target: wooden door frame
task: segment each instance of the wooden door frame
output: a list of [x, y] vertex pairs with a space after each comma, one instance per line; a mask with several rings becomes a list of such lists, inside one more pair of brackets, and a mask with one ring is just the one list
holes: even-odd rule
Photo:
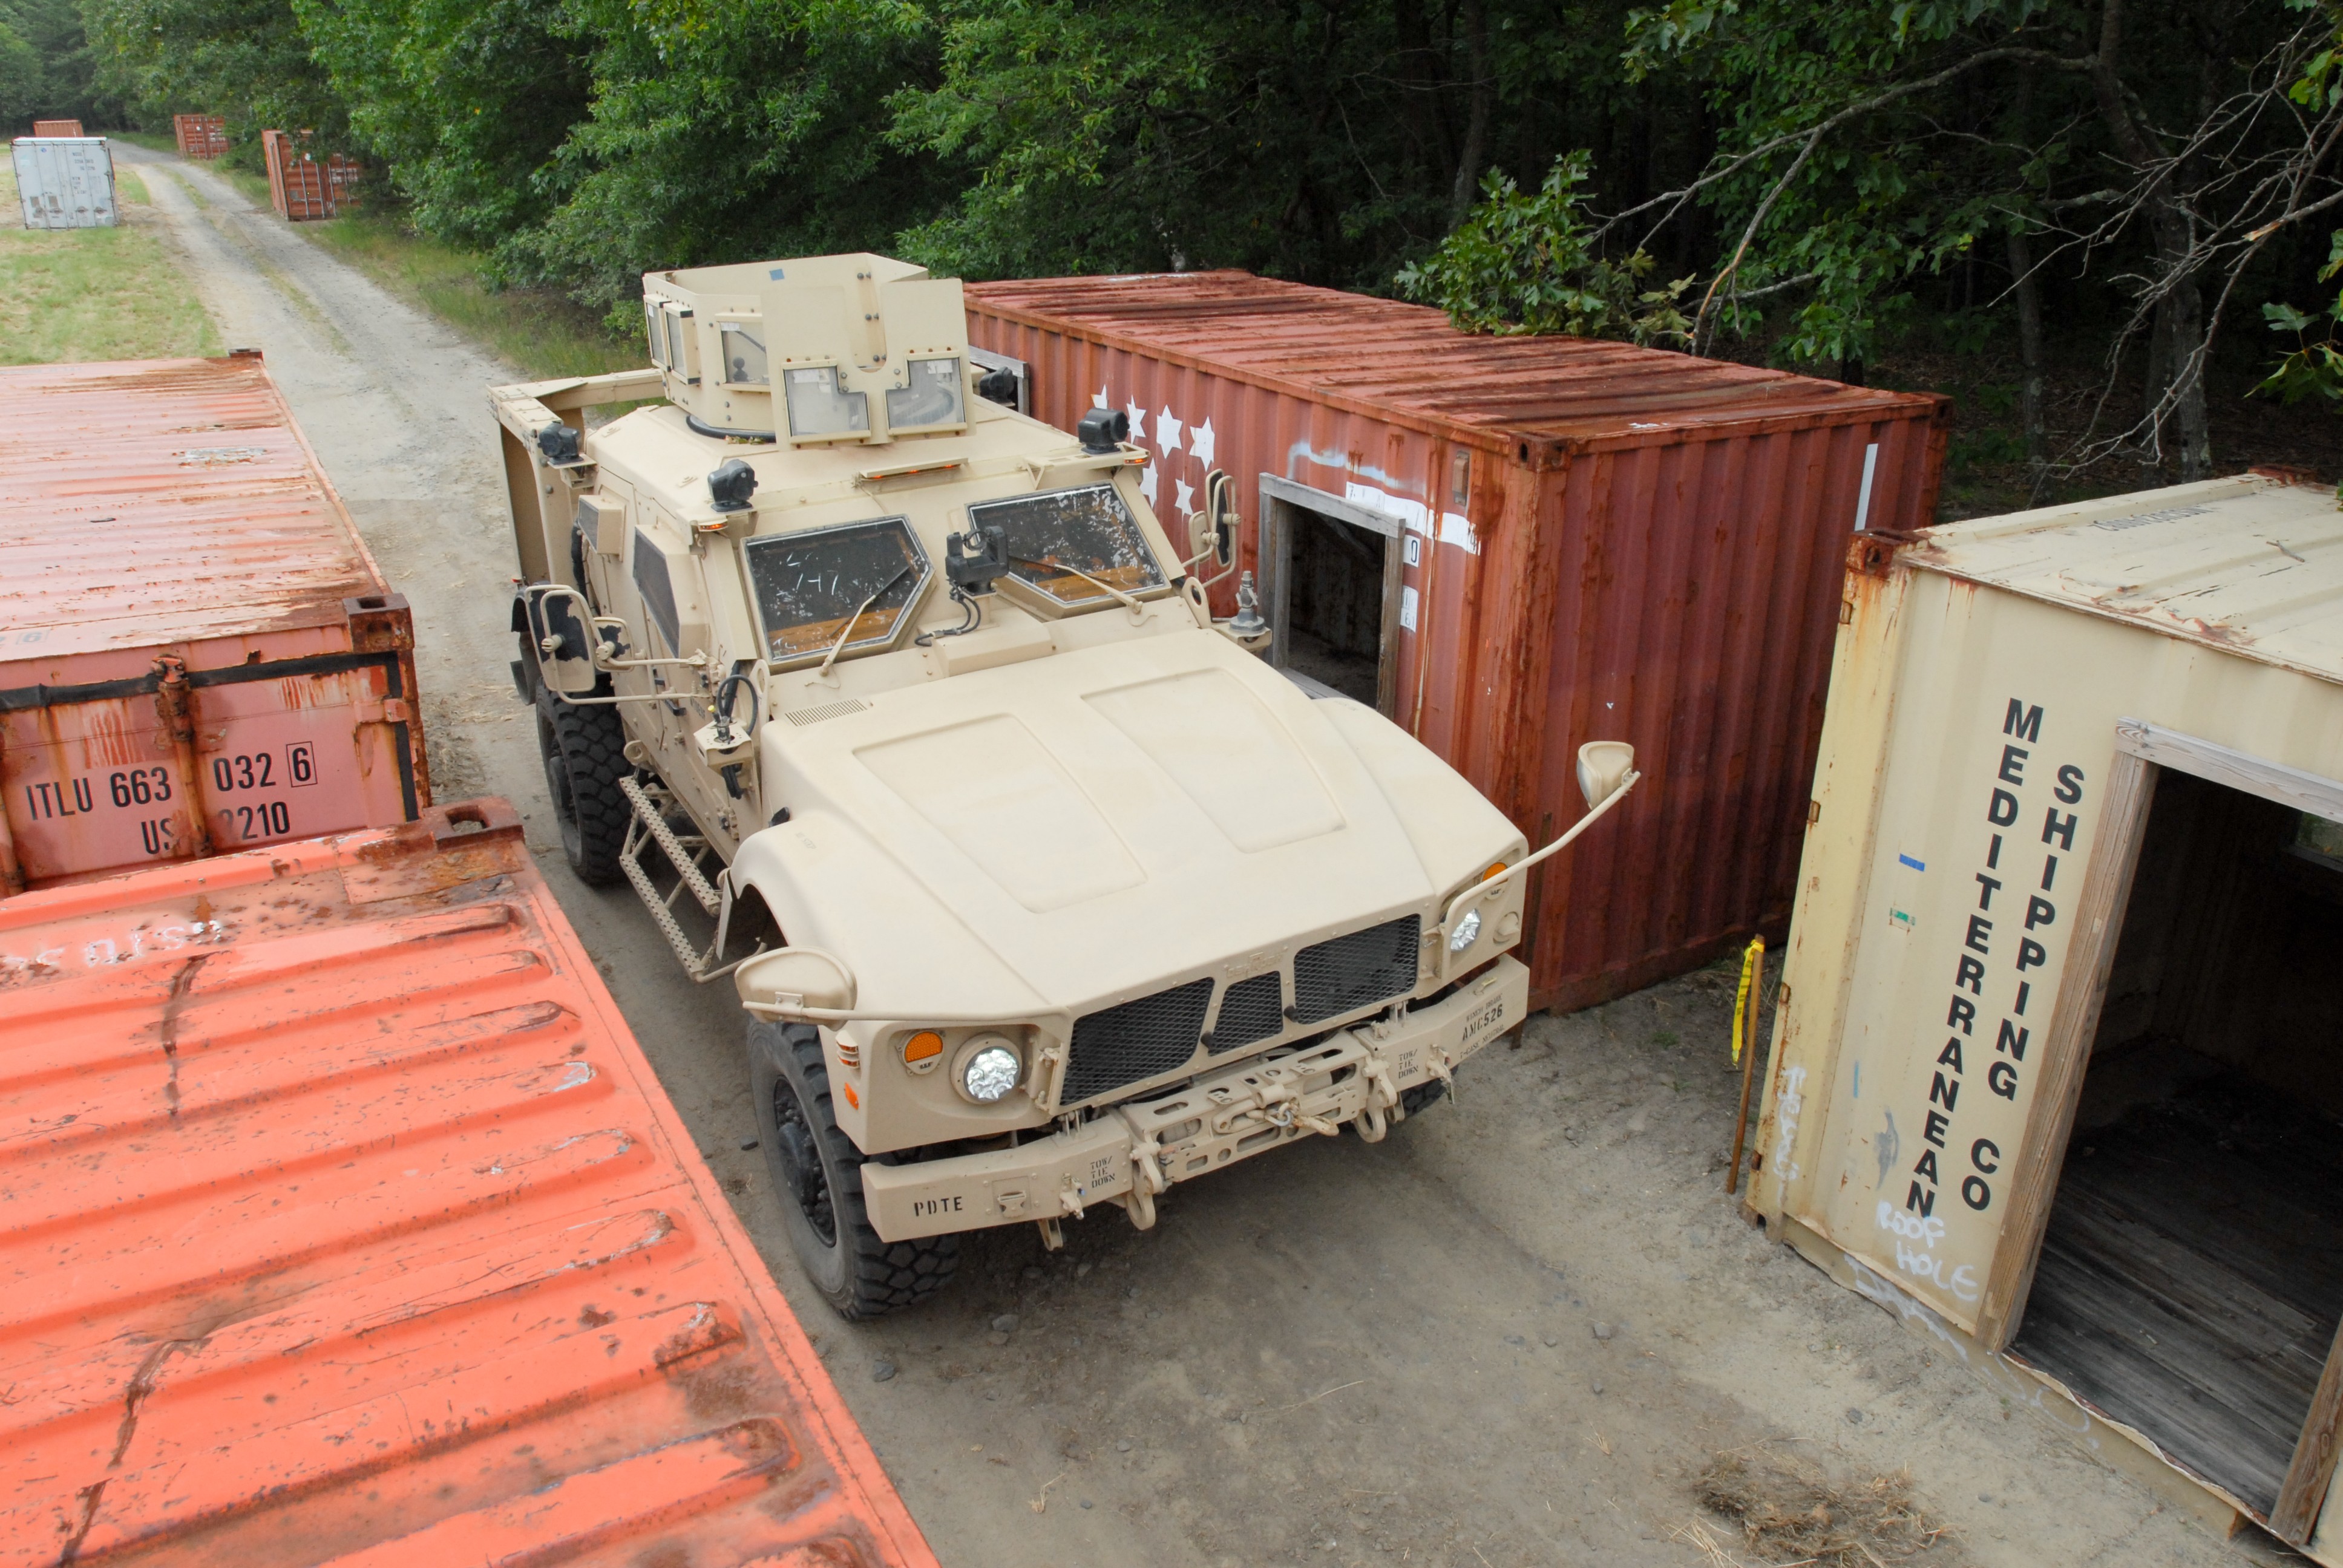
[[1383, 541], [1383, 569], [1381, 588], [1376, 710], [1395, 719], [1404, 529], [1401, 518], [1294, 481], [1266, 473], [1259, 476], [1261, 594], [1274, 633], [1270, 656], [1273, 667], [1287, 668], [1293, 532], [1290, 508], [1307, 510], [1379, 536]]
[[[2343, 784], [2144, 721], [2123, 718], [2117, 723], [2113, 763], [2077, 915], [2079, 935], [2066, 956], [2052, 1020], [2041, 1047], [2043, 1078], [2028, 1111], [2009, 1209], [1998, 1237], [1978, 1315], [1976, 1339], [1988, 1351], [2005, 1350], [2022, 1323], [2102, 1010], [2158, 778], [2167, 768], [2287, 806], [2343, 821]], [[2338, 1418], [2343, 1418], [2343, 1330], [2338, 1330], [2268, 1524], [2273, 1533], [2298, 1547], [2308, 1543], [2337, 1465]]]

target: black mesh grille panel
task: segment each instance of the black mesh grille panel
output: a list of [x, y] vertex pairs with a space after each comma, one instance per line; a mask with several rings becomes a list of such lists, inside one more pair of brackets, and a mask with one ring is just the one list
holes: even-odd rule
[[1239, 982], [1226, 990], [1207, 1047], [1215, 1055], [1274, 1036], [1283, 1029], [1282, 975], [1273, 971]]
[[1076, 1020], [1060, 1103], [1069, 1106], [1118, 1088], [1177, 1069], [1191, 1060], [1197, 1048], [1214, 981], [1206, 978], [1086, 1015]]
[[1418, 975], [1419, 917], [1412, 915], [1302, 949], [1295, 960], [1295, 1019], [1312, 1024], [1410, 991]]

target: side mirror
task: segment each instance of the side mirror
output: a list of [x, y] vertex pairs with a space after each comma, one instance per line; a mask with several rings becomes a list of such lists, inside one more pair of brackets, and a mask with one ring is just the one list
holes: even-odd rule
[[1189, 516], [1189, 561], [1195, 566], [1209, 561], [1215, 573], [1223, 573], [1234, 564], [1237, 528], [1241, 520], [1233, 502], [1234, 481], [1224, 472], [1216, 468], [1207, 474], [1202, 509]]
[[1634, 769], [1634, 747], [1622, 741], [1594, 741], [1583, 744], [1578, 751], [1577, 779], [1589, 809], [1597, 807], [1617, 791], [1624, 779]]
[[572, 698], [593, 692], [601, 676], [592, 662], [592, 611], [579, 590], [561, 584], [533, 585], [525, 591], [528, 639], [536, 655], [540, 682], [555, 693]]

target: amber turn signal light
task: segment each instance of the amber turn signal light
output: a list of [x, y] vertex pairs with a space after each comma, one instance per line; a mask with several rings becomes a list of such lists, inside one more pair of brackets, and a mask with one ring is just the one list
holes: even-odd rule
[[902, 1046], [902, 1059], [907, 1068], [914, 1072], [922, 1074], [933, 1070], [941, 1060], [944, 1045], [941, 1035], [936, 1030], [922, 1029], [905, 1037]]

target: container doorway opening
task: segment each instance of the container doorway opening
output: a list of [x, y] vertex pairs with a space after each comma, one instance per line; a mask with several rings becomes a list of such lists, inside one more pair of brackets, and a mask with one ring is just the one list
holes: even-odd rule
[[[2107, 986], [2014, 1352], [2298, 1539], [2326, 1491], [2338, 1402], [2318, 1397], [2343, 1312], [2343, 829], [2319, 815], [2169, 768], [2147, 767], [2146, 824], [2129, 829], [2137, 853], [2107, 975]], [[2068, 974], [2087, 973], [2091, 955], [2075, 954]]]
[[1284, 485], [1285, 496], [1265, 496], [1264, 513], [1270, 524], [1274, 661], [1282, 668], [1391, 715], [1394, 711], [1402, 550], [1398, 520], [1351, 507], [1334, 497]]

